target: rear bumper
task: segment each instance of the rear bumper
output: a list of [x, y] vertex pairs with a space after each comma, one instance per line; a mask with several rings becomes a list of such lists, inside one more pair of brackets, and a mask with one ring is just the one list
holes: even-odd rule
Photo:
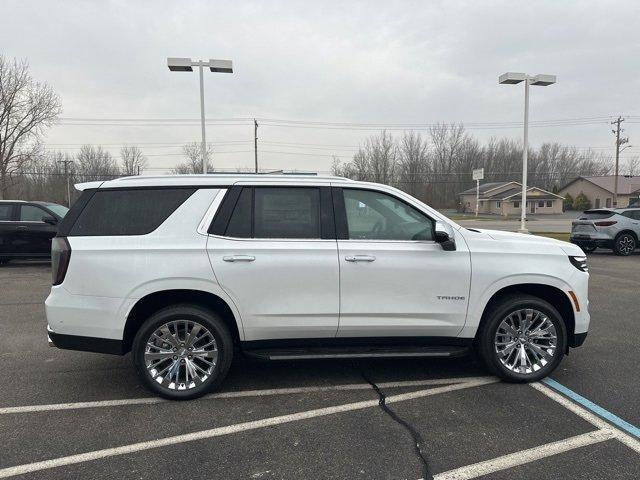
[[56, 347], [61, 349], [65, 349], [108, 354], [120, 355], [124, 354], [123, 342], [119, 340], [71, 335], [61, 334], [53, 332], [49, 326], [47, 326], [48, 342], [50, 347]]
[[570, 242], [579, 246], [592, 247], [596, 247], [612, 249], [614, 243], [613, 239], [599, 235], [593, 235], [585, 234], [573, 235], [573, 233], [570, 237]]

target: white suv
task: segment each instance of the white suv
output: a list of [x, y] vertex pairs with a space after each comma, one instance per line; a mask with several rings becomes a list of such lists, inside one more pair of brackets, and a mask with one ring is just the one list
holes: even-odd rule
[[374, 357], [453, 357], [474, 347], [489, 370], [514, 383], [538, 380], [553, 371], [569, 348], [583, 344], [589, 325], [586, 257], [578, 246], [551, 239], [521, 234], [463, 228], [406, 193], [387, 186], [335, 177], [275, 175], [201, 175], [195, 176], [133, 177], [78, 185], [82, 195], [64, 219], [52, 247], [53, 286], [46, 302], [49, 342], [60, 348], [118, 354], [131, 352], [142, 381], [157, 394], [174, 399], [195, 398], [221, 383], [237, 353], [273, 360], [290, 359]]

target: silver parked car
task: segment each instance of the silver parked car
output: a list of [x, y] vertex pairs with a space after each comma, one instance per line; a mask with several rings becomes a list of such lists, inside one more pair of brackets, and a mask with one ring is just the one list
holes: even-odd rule
[[599, 247], [613, 250], [615, 254], [626, 256], [632, 254], [639, 245], [640, 233], [640, 208], [627, 208], [625, 209], [595, 209], [587, 210], [572, 222], [570, 241], [579, 246], [586, 252], [591, 252]]

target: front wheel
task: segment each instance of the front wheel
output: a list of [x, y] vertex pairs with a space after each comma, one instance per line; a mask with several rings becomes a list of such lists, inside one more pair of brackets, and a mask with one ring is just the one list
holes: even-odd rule
[[488, 369], [506, 381], [521, 383], [537, 381], [547, 376], [558, 366], [566, 350], [566, 328], [561, 316], [553, 306], [541, 299], [528, 295], [513, 295], [502, 300], [499, 304], [495, 305], [482, 325], [477, 337], [477, 347], [479, 355]]
[[132, 348], [133, 359], [140, 378], [149, 389], [163, 397], [176, 400], [183, 400], [197, 398], [209, 392], [222, 382], [228, 371], [233, 357], [233, 340], [224, 322], [214, 313], [196, 305], [181, 304], [165, 308], [155, 313], [142, 325], [135, 338]]

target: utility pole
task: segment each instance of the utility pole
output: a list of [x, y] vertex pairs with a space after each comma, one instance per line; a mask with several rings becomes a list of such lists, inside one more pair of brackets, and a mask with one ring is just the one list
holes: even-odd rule
[[69, 170], [68, 165], [74, 162], [71, 160], [59, 160], [58, 163], [60, 163], [64, 164], [64, 172], [66, 177], [67, 183], [67, 197], [68, 205], [69, 209], [71, 207], [70, 194], [70, 181]]
[[259, 170], [258, 167], [258, 156], [257, 141], [258, 139], [257, 134], [258, 124], [255, 118], [254, 119], [254, 144], [255, 164], [255, 173], [257, 174]]
[[616, 125], [616, 129], [611, 130], [616, 137], [615, 171], [614, 188], [613, 207], [617, 208], [618, 187], [619, 165], [619, 156], [621, 152], [625, 148], [620, 149], [621, 145], [628, 143], [629, 139], [627, 138], [621, 138], [620, 134], [625, 130], [621, 128], [621, 123], [625, 121], [620, 115], [615, 121], [611, 122], [612, 125]]

